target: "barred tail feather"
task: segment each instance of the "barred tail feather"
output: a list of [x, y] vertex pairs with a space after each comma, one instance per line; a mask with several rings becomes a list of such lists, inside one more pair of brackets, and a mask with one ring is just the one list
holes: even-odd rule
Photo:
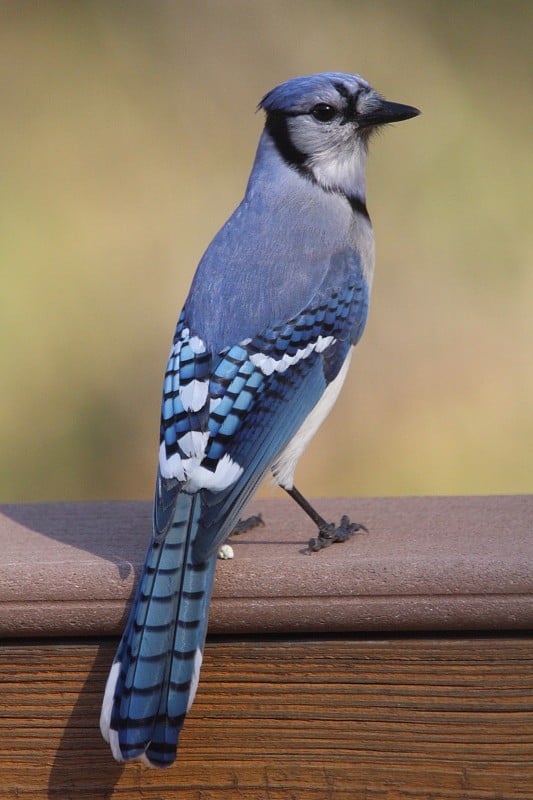
[[198, 527], [201, 502], [199, 496], [182, 493], [178, 497], [173, 521], [165, 537], [160, 540], [153, 540], [146, 559], [128, 621], [107, 681], [100, 722], [103, 737], [110, 744], [113, 755], [117, 761], [138, 759], [150, 766], [166, 767], [175, 760], [179, 734], [197, 688], [207, 625], [208, 609], [216, 563], [216, 554], [205, 561], [196, 562], [193, 557], [193, 545]]

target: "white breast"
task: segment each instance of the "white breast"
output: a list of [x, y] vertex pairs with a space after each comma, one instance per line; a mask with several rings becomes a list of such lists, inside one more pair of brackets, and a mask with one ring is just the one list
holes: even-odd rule
[[294, 481], [294, 472], [298, 461], [307, 446], [331, 410], [338, 396], [344, 382], [349, 366], [351, 358], [350, 350], [338, 375], [328, 386], [317, 404], [308, 415], [299, 429], [272, 467], [274, 478], [277, 484], [286, 489], [292, 489]]

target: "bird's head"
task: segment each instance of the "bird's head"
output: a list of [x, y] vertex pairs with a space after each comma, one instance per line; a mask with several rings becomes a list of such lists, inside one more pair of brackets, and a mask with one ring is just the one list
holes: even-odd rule
[[274, 88], [264, 97], [259, 105], [266, 113], [266, 129], [286, 163], [328, 190], [339, 191], [351, 196], [364, 193], [364, 172], [369, 135], [382, 125], [411, 118], [421, 113], [415, 107], [387, 101], [360, 76], [341, 73], [325, 73], [292, 79]]

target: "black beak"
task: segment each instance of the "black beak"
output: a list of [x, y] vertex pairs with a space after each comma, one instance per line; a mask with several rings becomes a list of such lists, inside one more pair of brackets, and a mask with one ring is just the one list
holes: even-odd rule
[[367, 113], [359, 116], [357, 120], [359, 127], [365, 128], [371, 126], [376, 126], [401, 121], [417, 116], [421, 113], [417, 108], [407, 105], [386, 101], [382, 101], [380, 105]]

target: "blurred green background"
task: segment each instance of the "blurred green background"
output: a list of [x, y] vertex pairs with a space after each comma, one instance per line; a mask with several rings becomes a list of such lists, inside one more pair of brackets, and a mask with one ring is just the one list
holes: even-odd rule
[[[156, 462], [160, 390], [172, 332], [197, 262], [207, 244], [242, 197], [263, 119], [253, 109], [266, 90], [292, 76], [326, 70], [359, 72], [389, 98], [421, 107], [423, 117], [389, 128], [373, 141], [367, 195], [377, 240], [377, 269], [369, 324], [339, 403], [300, 464], [297, 485], [309, 495], [368, 495], [521, 492], [533, 489], [533, 299], [531, 173], [532, 2], [369, 0], [157, 1], [146, 2], [5, 2], [0, 5], [0, 207], [1, 288], [0, 497], [3, 501], [151, 497]], [[266, 484], [262, 494], [278, 493]]]

